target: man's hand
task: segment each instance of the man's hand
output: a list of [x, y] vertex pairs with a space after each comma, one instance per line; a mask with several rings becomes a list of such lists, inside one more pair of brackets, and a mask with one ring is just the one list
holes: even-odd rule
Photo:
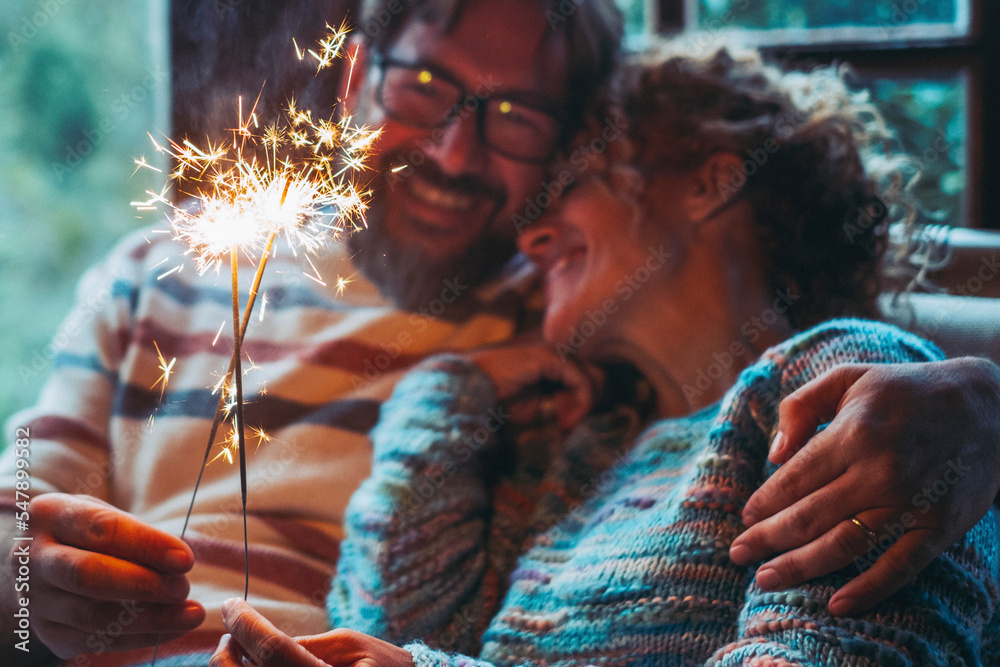
[[[199, 603], [186, 599], [190, 587], [185, 574], [195, 563], [191, 548], [177, 538], [147, 525], [133, 516], [95, 498], [55, 493], [36, 496], [30, 503], [32, 533], [31, 552], [31, 606], [32, 628], [39, 639], [57, 656], [64, 659], [102, 647], [106, 651], [119, 651], [151, 646], [172, 639], [198, 626], [204, 620], [205, 612]], [[13, 553], [8, 566], [17, 572], [18, 556]]]
[[412, 667], [412, 657], [409, 652], [394, 645], [358, 632], [342, 629], [307, 637], [293, 638], [281, 632], [247, 603], [236, 598], [223, 603], [223, 620], [231, 635], [224, 636], [210, 662], [210, 667], [244, 667], [244, 658], [258, 667]]
[[[993, 503], [1000, 488], [1000, 368], [982, 359], [965, 358], [944, 362], [886, 365], [849, 365], [832, 370], [790, 395], [780, 406], [779, 425], [769, 458], [782, 466], [749, 500], [742, 516], [749, 529], [733, 542], [730, 553], [733, 562], [745, 565], [778, 552], [786, 552], [758, 568], [756, 581], [764, 589], [781, 589], [854, 564], [862, 574], [845, 585], [830, 601], [829, 610], [840, 615], [861, 612], [898, 590], [976, 524]], [[817, 427], [827, 422], [829, 426], [816, 435]]]
[[[471, 353], [469, 357], [493, 382], [499, 400], [509, 402], [513, 421], [522, 422], [529, 421], [550, 404], [560, 426], [565, 429], [573, 428], [590, 410], [594, 399], [594, 389], [601, 373], [595, 368], [584, 368], [573, 361], [560, 356], [549, 344], [540, 341], [508, 344]], [[533, 389], [544, 383], [558, 387], [551, 399]]]

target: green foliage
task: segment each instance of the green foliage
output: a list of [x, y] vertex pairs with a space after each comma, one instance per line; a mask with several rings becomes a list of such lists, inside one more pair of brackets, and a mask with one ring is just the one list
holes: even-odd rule
[[961, 76], [916, 80], [876, 78], [864, 81], [887, 123], [895, 131], [899, 149], [912, 156], [921, 170], [921, 174], [913, 189], [921, 206], [933, 217], [944, 223], [960, 226], [967, 224], [962, 203], [966, 180], [965, 163], [966, 94], [965, 81]]
[[626, 41], [640, 36], [645, 33], [645, 0], [615, 0], [624, 17], [625, 21], [625, 35]]
[[165, 40], [165, 17], [152, 27], [156, 0], [107, 0], [97, 3], [74, 0], [0, 0], [0, 277], [0, 422], [34, 401], [56, 350], [50, 342], [72, 302], [75, 284], [84, 269], [102, 257], [121, 235], [146, 223], [138, 220], [129, 202], [145, 198], [145, 189], [160, 190], [160, 179], [147, 169], [134, 174], [133, 158], [152, 153], [147, 131], [154, 134], [169, 129], [155, 125], [165, 114], [169, 79], [167, 63], [154, 56], [153, 39]]
[[918, 23], [955, 22], [957, 0], [887, 0], [879, 2], [858, 2], [854, 0], [698, 0], [699, 24], [703, 26], [760, 29], [795, 28], [814, 28], [844, 26], [894, 26]]

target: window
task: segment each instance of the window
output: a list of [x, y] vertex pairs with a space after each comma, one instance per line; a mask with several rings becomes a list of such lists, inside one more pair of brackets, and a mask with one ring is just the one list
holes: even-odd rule
[[627, 47], [640, 48], [647, 35], [658, 33], [686, 38], [732, 37], [742, 43], [756, 46], [783, 63], [804, 67], [835, 62], [849, 62], [856, 74], [852, 83], [868, 89], [898, 136], [901, 147], [920, 161], [924, 172], [916, 189], [924, 206], [946, 223], [963, 226], [1000, 228], [1000, 194], [983, 186], [983, 175], [998, 170], [998, 129], [984, 122], [998, 112], [997, 92], [985, 82], [997, 79], [1000, 59], [988, 45], [1000, 38], [1000, 3], [977, 0], [893, 0], [865, 3], [848, 0], [618, 0], [629, 20]]
[[714, 30], [739, 30], [751, 32], [749, 38], [759, 44], [882, 42], [905, 40], [939, 40], [968, 37], [970, 28], [968, 0], [894, 0], [887, 2], [858, 2], [851, 0], [687, 0], [686, 25], [687, 29]]
[[60, 343], [52, 337], [73, 301], [75, 284], [84, 269], [102, 257], [124, 234], [152, 222], [139, 220], [129, 202], [143, 198], [146, 189], [160, 190], [156, 173], [150, 170], [136, 171], [131, 157], [145, 156], [157, 165], [147, 132], [169, 132], [168, 107], [167, 0], [109, 0], [79, 3], [4, 0], [0, 20], [0, 270], [0, 359], [0, 422], [35, 399]]

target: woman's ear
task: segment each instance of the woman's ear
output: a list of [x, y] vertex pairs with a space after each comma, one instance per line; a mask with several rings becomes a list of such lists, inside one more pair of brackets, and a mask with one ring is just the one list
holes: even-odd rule
[[338, 99], [343, 116], [354, 115], [359, 105], [359, 97], [364, 89], [365, 77], [370, 74], [368, 66], [368, 51], [362, 38], [356, 34], [349, 39], [345, 54], [344, 66], [339, 83]]
[[686, 204], [687, 213], [692, 220], [700, 222], [708, 220], [727, 205], [741, 190], [746, 181], [746, 176], [743, 171], [743, 161], [734, 153], [720, 152], [712, 155], [701, 165], [692, 171]]

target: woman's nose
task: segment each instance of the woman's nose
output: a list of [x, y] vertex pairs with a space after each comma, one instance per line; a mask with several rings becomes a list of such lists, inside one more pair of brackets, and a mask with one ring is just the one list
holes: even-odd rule
[[522, 229], [518, 238], [518, 248], [533, 261], [537, 262], [545, 255], [558, 233], [553, 215], [543, 215]]

